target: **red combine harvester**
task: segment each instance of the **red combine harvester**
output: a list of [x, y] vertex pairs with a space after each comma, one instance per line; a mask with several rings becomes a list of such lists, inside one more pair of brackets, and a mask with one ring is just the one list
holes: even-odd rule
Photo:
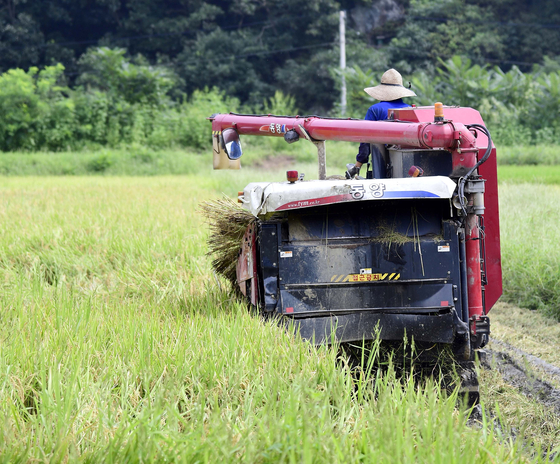
[[[257, 182], [249, 184], [239, 196], [241, 204], [257, 218], [256, 224], [249, 227], [240, 248], [237, 278], [241, 290], [262, 313], [294, 321], [302, 337], [320, 343], [372, 340], [377, 329], [382, 340], [393, 341], [413, 338], [417, 344], [450, 346], [458, 359], [469, 363], [474, 357], [474, 350], [485, 345], [490, 333], [488, 313], [502, 293], [496, 154], [489, 134], [478, 111], [470, 108], [436, 106], [389, 110], [389, 121], [377, 121], [264, 115], [216, 114], [211, 117], [215, 168], [236, 168], [242, 155], [239, 135], [284, 137], [289, 144], [301, 138], [318, 145], [319, 181], [305, 181], [290, 171], [286, 182]], [[372, 143], [382, 147], [387, 169], [386, 179], [325, 177], [326, 140]]]

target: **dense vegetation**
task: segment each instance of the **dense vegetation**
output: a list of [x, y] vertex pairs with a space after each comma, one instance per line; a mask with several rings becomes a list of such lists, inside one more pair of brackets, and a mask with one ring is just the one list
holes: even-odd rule
[[[299, 110], [295, 98], [278, 92], [259, 106], [250, 106], [216, 88], [197, 90], [187, 97], [173, 98], [173, 92], [178, 90], [175, 77], [162, 67], [146, 67], [128, 59], [122, 49], [99, 48], [90, 50], [81, 59], [81, 73], [72, 89], [64, 84], [64, 69], [61, 64], [40, 69], [34, 67], [26, 71], [19, 69], [9, 70], [0, 76], [0, 150], [59, 150], [138, 145], [161, 148], [186, 146], [201, 150], [209, 147], [210, 124], [204, 119], [214, 113], [234, 111], [294, 114]], [[421, 70], [411, 76], [417, 95], [416, 104], [433, 104], [436, 100], [452, 105], [473, 106], [480, 110], [497, 143], [510, 145], [520, 141], [554, 145], [560, 137], [560, 119], [554, 116], [560, 111], [560, 71], [537, 70], [532, 73], [521, 73], [517, 66], [505, 73], [499, 68], [482, 67], [460, 57], [456, 56], [446, 61], [440, 61], [434, 75]], [[365, 72], [356, 67], [346, 72], [349, 89], [347, 115], [360, 118], [372, 101], [362, 89], [377, 82], [378, 77], [372, 70]], [[330, 114], [337, 115], [336, 107]]]
[[494, 63], [506, 68], [517, 62], [528, 72], [534, 64], [541, 64], [545, 56], [557, 57], [560, 49], [560, 5], [546, 0], [337, 0], [266, 0], [97, 0], [70, 2], [66, 0], [34, 1], [2, 0], [0, 4], [0, 71], [63, 63], [72, 82], [81, 74], [80, 59], [89, 48], [101, 46], [126, 48], [133, 57], [142, 55], [148, 64], [160, 64], [180, 78], [179, 88], [189, 95], [196, 89], [214, 85], [245, 102], [255, 105], [272, 96], [277, 89], [294, 96], [304, 112], [329, 110], [336, 99], [336, 79], [331, 70], [338, 66], [338, 10], [348, 10], [348, 65], [382, 72], [388, 63], [399, 66], [406, 74], [416, 70], [432, 68], [439, 58], [447, 59], [456, 54], [472, 59], [476, 64]]
[[54, 0], [48, 2], [4, 0], [0, 5], [0, 150], [61, 149], [139, 144], [157, 147], [176, 146], [203, 147], [208, 139], [204, 117], [223, 110], [316, 113], [340, 116], [337, 97], [342, 75], [338, 67], [338, 10], [347, 9], [347, 69], [345, 75], [349, 88], [348, 114], [362, 118], [370, 101], [361, 89], [378, 82], [381, 73], [391, 65], [400, 69], [420, 96], [415, 102], [431, 104], [435, 101], [478, 107], [500, 142], [521, 138], [546, 143], [559, 138], [557, 114], [560, 108], [560, 7], [556, 2], [517, 0], [415, 0], [359, 1], [312, 0], [302, 4], [293, 0], [236, 0], [162, 1], [94, 0], [86, 3]]

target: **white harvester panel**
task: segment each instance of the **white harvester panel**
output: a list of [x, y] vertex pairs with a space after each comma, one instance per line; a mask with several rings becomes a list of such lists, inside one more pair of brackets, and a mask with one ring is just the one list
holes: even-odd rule
[[256, 216], [272, 212], [307, 208], [337, 203], [374, 200], [413, 199], [451, 199], [457, 184], [448, 177], [440, 176], [432, 177], [381, 179], [328, 180], [266, 183], [262, 182], [252, 183], [246, 186], [240, 199], [244, 208]]

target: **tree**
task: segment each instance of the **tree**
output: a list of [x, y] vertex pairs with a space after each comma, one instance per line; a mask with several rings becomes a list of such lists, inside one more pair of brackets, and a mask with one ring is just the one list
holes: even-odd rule
[[447, 59], [455, 55], [459, 55], [467, 57], [476, 63], [483, 64], [488, 60], [495, 60], [499, 61], [505, 59], [505, 49], [504, 38], [488, 25], [494, 21], [493, 11], [488, 7], [470, 4], [465, 0], [412, 0], [407, 15], [406, 23], [399, 29], [397, 36], [390, 44], [389, 51], [392, 61], [405, 72], [411, 72], [417, 69], [432, 69], [439, 59]]
[[105, 47], [91, 49], [81, 57], [78, 63], [81, 73], [76, 82], [88, 88], [100, 89], [115, 99], [123, 99], [129, 103], [143, 103], [153, 105], [161, 104], [167, 101], [165, 98], [167, 93], [175, 86], [177, 80], [173, 73], [170, 69], [156, 66], [150, 66], [140, 55], [136, 59], [136, 63], [130, 61], [125, 57], [126, 49], [112, 49]]
[[447, 59], [454, 55], [461, 55], [480, 65], [488, 63], [499, 64], [506, 69], [517, 63], [523, 70], [530, 70], [532, 65], [541, 62], [546, 55], [557, 56], [560, 49], [560, 3], [543, 0], [530, 1], [525, 0], [411, 0], [406, 16], [406, 22], [399, 28], [396, 38], [392, 40], [389, 49], [392, 61], [407, 72], [417, 69], [433, 69], [438, 58]]

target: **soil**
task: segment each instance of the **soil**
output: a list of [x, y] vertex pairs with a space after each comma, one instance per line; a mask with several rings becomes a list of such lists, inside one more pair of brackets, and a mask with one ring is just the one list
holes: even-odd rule
[[524, 359], [532, 365], [541, 369], [545, 371], [547, 374], [557, 378], [560, 380], [560, 368], [543, 360], [540, 358], [524, 351], [509, 344], [503, 341], [498, 340], [491, 338], [491, 341], [493, 346], [497, 345], [515, 353], [518, 356]]
[[[538, 378], [519, 362], [507, 353], [493, 350], [485, 350], [483, 356], [481, 356], [482, 365], [488, 369], [498, 369], [505, 381], [511, 385], [517, 388], [530, 398], [535, 399], [554, 411], [556, 414], [560, 415], [560, 390], [555, 388], [547, 382]], [[558, 376], [560, 379], [560, 369], [549, 364], [537, 357], [524, 353], [523, 358], [529, 365], [537, 366], [545, 370], [549, 375]], [[512, 347], [515, 351], [523, 353], [520, 349]]]
[[[560, 381], [560, 368], [542, 359], [503, 341], [490, 338], [490, 348], [478, 351], [482, 368], [498, 371], [505, 382], [531, 400], [543, 405], [548, 412], [555, 416], [560, 417], [560, 389], [550, 383]], [[548, 462], [557, 462], [559, 455], [557, 436], [557, 430], [552, 439], [553, 443], [547, 444], [541, 450], [541, 458]], [[514, 442], [517, 438], [516, 427], [511, 424], [507, 430], [503, 430], [501, 422], [495, 417], [493, 412], [489, 410], [489, 417], [492, 421], [493, 428], [500, 431], [502, 436], [509, 436]], [[474, 427], [480, 426], [482, 419], [482, 413], [480, 406], [476, 406], [472, 411], [467, 423]], [[546, 417], [542, 417], [542, 421], [547, 422]], [[549, 381], [539, 377], [546, 376]], [[532, 449], [530, 441], [527, 446]]]

